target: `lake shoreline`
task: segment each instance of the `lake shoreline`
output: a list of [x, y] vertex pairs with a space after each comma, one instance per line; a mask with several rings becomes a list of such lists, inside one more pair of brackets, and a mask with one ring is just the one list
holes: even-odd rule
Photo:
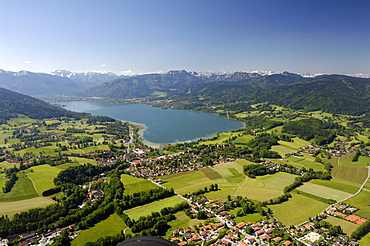
[[149, 104], [134, 104], [108, 103], [98, 100], [93, 101], [81, 101], [67, 102], [63, 101], [57, 102], [62, 105], [66, 105], [67, 109], [78, 112], [86, 112], [95, 115], [103, 115], [135, 125], [138, 129], [138, 133], [144, 144], [150, 147], [157, 148], [162, 148], [163, 146], [196, 141], [200, 139], [208, 139], [213, 137], [222, 132], [227, 132], [245, 127], [245, 124], [234, 119], [228, 119], [219, 115], [191, 110], [171, 109], [171, 110], [155, 107]]

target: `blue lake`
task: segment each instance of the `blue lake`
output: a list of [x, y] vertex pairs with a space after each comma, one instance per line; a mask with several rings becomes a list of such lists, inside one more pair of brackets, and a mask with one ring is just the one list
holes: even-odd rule
[[197, 112], [189, 110], [161, 109], [161, 108], [143, 104], [112, 104], [101, 101], [73, 101], [69, 102], [58, 102], [58, 104], [66, 105], [66, 109], [78, 112], [87, 112], [96, 115], [102, 115], [111, 117], [116, 119], [145, 125], [147, 129], [144, 132], [142, 136], [146, 140], [153, 143], [171, 143], [180, 142], [202, 138], [209, 138], [214, 136], [219, 132], [224, 132], [238, 129], [244, 127], [242, 123], [224, 118], [216, 115]]

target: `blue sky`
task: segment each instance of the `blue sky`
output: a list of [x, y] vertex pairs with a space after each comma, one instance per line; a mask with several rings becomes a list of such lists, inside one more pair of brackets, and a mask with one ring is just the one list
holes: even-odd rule
[[316, 0], [135, 0], [87, 0], [62, 0], [23, 0], [3, 0], [0, 7], [0, 69], [13, 71], [26, 70], [38, 72], [50, 72], [57, 69], [65, 69], [73, 71], [88, 71], [105, 70], [114, 72], [131, 71], [135, 73], [141, 73], [184, 69], [190, 71], [245, 71], [262, 70], [285, 71], [300, 73], [338, 73], [343, 74], [370, 73], [370, 1]]

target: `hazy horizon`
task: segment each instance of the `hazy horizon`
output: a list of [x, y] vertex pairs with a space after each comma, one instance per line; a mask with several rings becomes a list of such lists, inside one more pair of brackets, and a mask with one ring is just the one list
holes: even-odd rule
[[370, 1], [299, 1], [287, 0], [277, 1], [271, 0], [251, 1], [235, 0], [231, 1], [205, 0], [171, 1], [167, 0], [149, 1], [76, 1], [17, 0], [3, 2], [0, 12], [0, 69], [11, 71], [51, 72], [58, 69], [73, 71], [98, 71], [105, 70], [120, 74], [138, 74], [179, 70], [213, 72], [253, 71], [257, 70], [288, 71], [294, 73], [310, 73], [347, 74], [370, 73], [370, 36], [369, 27], [370, 17], [367, 12], [370, 6]]

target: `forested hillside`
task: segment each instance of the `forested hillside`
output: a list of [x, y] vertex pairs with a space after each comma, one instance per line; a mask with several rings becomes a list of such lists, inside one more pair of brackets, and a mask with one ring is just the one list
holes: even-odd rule
[[8, 120], [9, 118], [16, 117], [16, 114], [22, 114], [27, 116], [31, 118], [40, 119], [46, 118], [67, 116], [68, 117], [80, 117], [83, 115], [87, 116], [87, 114], [76, 113], [47, 103], [43, 101], [38, 99], [1, 88], [0, 89], [0, 123], [5, 123], [5, 120]]
[[340, 75], [327, 75], [309, 79], [298, 76], [280, 74], [268, 76], [251, 80], [241, 84], [234, 84], [222, 82], [217, 82], [198, 85], [189, 88], [173, 96], [172, 99], [179, 101], [222, 103], [235, 103], [246, 102], [250, 104], [265, 102], [294, 109], [302, 109], [308, 111], [319, 110], [332, 113], [355, 115], [360, 115], [369, 111], [370, 85], [370, 79], [357, 78]]

